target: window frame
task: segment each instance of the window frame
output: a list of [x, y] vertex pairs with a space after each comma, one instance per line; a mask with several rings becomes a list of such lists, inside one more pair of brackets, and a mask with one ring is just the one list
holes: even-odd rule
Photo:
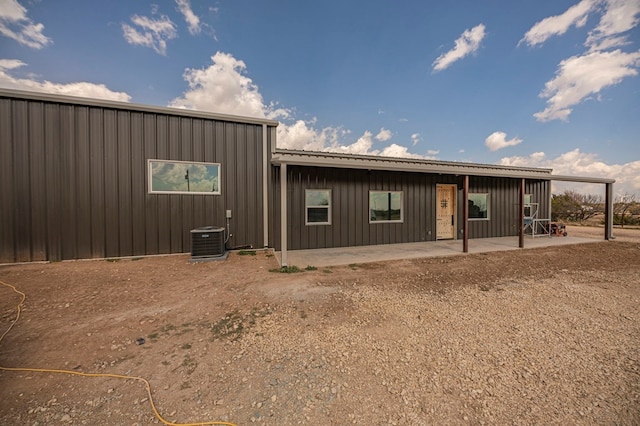
[[473, 196], [485, 196], [486, 212], [486, 217], [471, 217], [471, 212], [469, 208], [469, 215], [468, 219], [471, 221], [486, 221], [490, 220], [491, 213], [490, 204], [490, 193], [486, 192], [482, 193], [469, 193], [468, 196], [468, 200], [473, 202], [472, 197]]
[[[368, 197], [368, 218], [369, 224], [404, 223], [404, 191], [380, 190], [369, 190]], [[380, 219], [372, 220], [372, 198], [371, 198], [374, 193], [393, 194], [400, 194], [400, 218], [391, 220], [384, 220]], [[390, 205], [386, 205], [388, 210], [392, 210]]]
[[[332, 190], [330, 189], [318, 188], [320, 189], [310, 188], [305, 189], [305, 226], [330, 225], [332, 224]], [[307, 194], [310, 192], [328, 192], [327, 196], [328, 204], [322, 205], [308, 204], [308, 199]], [[327, 222], [309, 222], [309, 209], [311, 208], [317, 209], [322, 208], [327, 210]]]
[[[147, 190], [149, 194], [159, 194], [182, 195], [221, 195], [221, 189], [222, 185], [221, 176], [221, 164], [219, 163], [192, 161], [173, 160], [155, 159], [147, 159], [147, 166], [148, 170], [147, 175], [147, 182], [148, 186]], [[198, 166], [215, 167], [217, 182], [217, 191], [204, 191], [158, 190], [154, 190], [153, 179], [154, 178], [153, 165], [158, 163], [166, 164], [191, 165]]]

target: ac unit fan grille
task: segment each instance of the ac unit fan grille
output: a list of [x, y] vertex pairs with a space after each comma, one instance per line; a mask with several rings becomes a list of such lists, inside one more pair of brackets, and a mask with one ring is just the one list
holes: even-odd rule
[[209, 226], [211, 227], [204, 227], [191, 230], [192, 240], [191, 254], [193, 259], [194, 258], [219, 257], [225, 254], [224, 232], [224, 228]]

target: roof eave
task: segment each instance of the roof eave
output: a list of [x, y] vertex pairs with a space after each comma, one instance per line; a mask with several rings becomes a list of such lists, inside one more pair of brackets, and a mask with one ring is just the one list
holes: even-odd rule
[[315, 167], [327, 167], [411, 172], [445, 174], [450, 175], [462, 175], [534, 179], [551, 180], [551, 169], [515, 168], [498, 165], [483, 165], [472, 163], [462, 163], [418, 160], [414, 159], [369, 156], [347, 155], [332, 153], [295, 152], [289, 151], [285, 152], [280, 150], [275, 152], [272, 158], [272, 163], [276, 165], [283, 164], [297, 165]]
[[264, 118], [242, 116], [209, 112], [189, 109], [154, 106], [118, 101], [88, 98], [39, 92], [25, 91], [9, 89], [0, 89], [0, 97], [62, 103], [87, 106], [100, 107], [124, 110], [174, 115], [196, 118], [201, 118], [240, 123], [264, 125], [275, 127], [280, 123], [277, 121]]

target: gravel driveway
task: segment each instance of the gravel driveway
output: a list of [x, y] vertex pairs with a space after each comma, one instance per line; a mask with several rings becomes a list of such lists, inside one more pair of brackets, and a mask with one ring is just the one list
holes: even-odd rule
[[[0, 280], [12, 283], [28, 295], [22, 318], [0, 344], [0, 365], [58, 368], [141, 376], [150, 380], [158, 410], [168, 420], [178, 422], [222, 420], [241, 425], [348, 424], [377, 425], [482, 424], [538, 425], [543, 424], [640, 424], [640, 240], [631, 243], [621, 241], [336, 267], [291, 274], [268, 272], [278, 266], [272, 255], [262, 251], [251, 257], [232, 254], [226, 262], [190, 264], [186, 255], [115, 262], [98, 261], [0, 267]], [[0, 424], [157, 424], [142, 387], [132, 381], [67, 377], [63, 375], [0, 371]], [[0, 301], [2, 332], [14, 317], [17, 298], [3, 288]], [[145, 344], [135, 344], [143, 336]]]

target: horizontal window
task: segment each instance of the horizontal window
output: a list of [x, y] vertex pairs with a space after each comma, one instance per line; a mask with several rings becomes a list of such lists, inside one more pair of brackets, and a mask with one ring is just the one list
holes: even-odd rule
[[403, 222], [403, 193], [400, 191], [369, 191], [369, 217], [370, 223], [389, 222]]
[[216, 163], [191, 162], [159, 160], [148, 160], [148, 177], [149, 185], [148, 192], [153, 193], [165, 194], [220, 195], [220, 164]]
[[489, 220], [489, 194], [485, 193], [470, 193], [468, 196], [469, 219], [480, 219]]
[[305, 211], [306, 215], [305, 222], [306, 225], [324, 225], [331, 224], [331, 190], [320, 190], [315, 189], [311, 190], [305, 190]]

